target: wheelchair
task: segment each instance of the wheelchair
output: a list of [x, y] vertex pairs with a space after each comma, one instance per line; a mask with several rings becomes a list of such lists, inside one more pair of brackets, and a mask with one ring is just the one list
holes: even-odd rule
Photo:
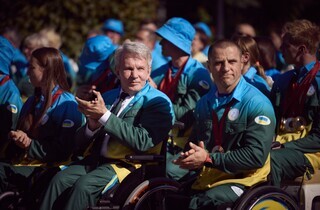
[[19, 187], [14, 187], [9, 191], [3, 192], [0, 196], [0, 210], [33, 210], [39, 208], [39, 205], [46, 187], [53, 176], [60, 170], [59, 167], [43, 168], [38, 167], [33, 173], [27, 181], [25, 186]]
[[[166, 154], [169, 148], [174, 149], [173, 139], [172, 135], [162, 146], [160, 155], [141, 155], [128, 156], [125, 158], [129, 161], [142, 164], [142, 167], [134, 171], [125, 178], [122, 183], [107, 192], [99, 201], [97, 206], [87, 208], [90, 210], [107, 209], [140, 210], [165, 210], [165, 200], [167, 196], [184, 193], [184, 188], [191, 185], [196, 176], [187, 176], [180, 181], [176, 181], [166, 176]], [[251, 187], [245, 191], [235, 203], [227, 203], [217, 207], [216, 209], [241, 210], [274, 209], [279, 210], [283, 209], [296, 210], [313, 210], [320, 209], [320, 171], [313, 176], [318, 178], [312, 183], [313, 189], [313, 199], [310, 199], [310, 187], [305, 187], [311, 184], [309, 183], [299, 184], [295, 190], [287, 190], [295, 185], [291, 183], [285, 183], [281, 188], [272, 186], [269, 181], [263, 182]], [[179, 128], [183, 128], [183, 125], [176, 123]]]

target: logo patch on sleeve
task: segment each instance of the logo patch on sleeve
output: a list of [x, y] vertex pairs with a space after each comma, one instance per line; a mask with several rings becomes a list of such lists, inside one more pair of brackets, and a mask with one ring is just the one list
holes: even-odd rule
[[255, 122], [258, 124], [263, 125], [268, 125], [272, 122], [271, 121], [267, 116], [258, 116], [255, 118]]
[[66, 128], [70, 128], [74, 126], [74, 122], [72, 120], [66, 119], [65, 119], [62, 124], [62, 127]]
[[8, 110], [14, 114], [15, 114], [19, 111], [18, 110], [17, 106], [13, 104], [9, 104], [7, 107], [7, 111]]
[[200, 82], [199, 80], [199, 85], [204, 89], [208, 90], [210, 87], [209, 83], [207, 81], [203, 80], [201, 80]]

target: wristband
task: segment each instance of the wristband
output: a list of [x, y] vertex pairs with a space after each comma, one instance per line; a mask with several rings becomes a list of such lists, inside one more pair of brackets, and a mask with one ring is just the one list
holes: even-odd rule
[[213, 162], [209, 154], [210, 153], [208, 153], [206, 158], [204, 162], [204, 166], [208, 167], [212, 167], [213, 166]]

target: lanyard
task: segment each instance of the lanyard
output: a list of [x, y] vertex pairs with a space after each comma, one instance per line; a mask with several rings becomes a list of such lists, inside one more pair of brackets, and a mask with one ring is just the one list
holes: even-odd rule
[[221, 153], [221, 149], [223, 150], [222, 146], [221, 148], [223, 137], [223, 129], [225, 124], [226, 118], [227, 115], [230, 110], [230, 109], [233, 104], [233, 99], [232, 101], [228, 103], [220, 120], [221, 121], [219, 121], [217, 113], [214, 111], [212, 113], [212, 117], [213, 121], [212, 126], [212, 134], [214, 137], [214, 145], [212, 151], [212, 152], [216, 152], [214, 150], [218, 149]]
[[112, 72], [110, 69], [106, 69], [98, 78], [92, 82], [92, 85], [94, 85], [98, 88], [96, 89], [102, 93], [103, 93], [116, 87], [117, 78]]
[[0, 85], [0, 86], [4, 84], [9, 80], [10, 80], [10, 77], [7, 75], [1, 80]]
[[304, 105], [306, 98], [307, 92], [318, 71], [320, 66], [320, 62], [317, 62], [307, 75], [301, 82], [300, 85], [297, 81], [298, 79], [298, 75], [294, 75], [291, 80], [286, 96], [283, 103], [282, 109], [283, 117], [294, 117], [302, 115], [304, 113], [302, 113], [304, 109]]
[[187, 60], [178, 71], [174, 77], [173, 79], [172, 76], [172, 70], [170, 67], [166, 73], [165, 77], [161, 82], [159, 86], [159, 90], [163, 92], [169, 97], [171, 101], [174, 101], [175, 94], [177, 89], [178, 82], [180, 79], [182, 73], [187, 62]]

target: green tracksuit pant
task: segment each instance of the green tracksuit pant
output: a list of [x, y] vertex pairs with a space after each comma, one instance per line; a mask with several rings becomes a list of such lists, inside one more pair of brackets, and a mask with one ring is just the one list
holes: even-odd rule
[[292, 180], [296, 178], [296, 177], [303, 176], [305, 172], [309, 171], [310, 173], [314, 173], [313, 167], [312, 166], [309, 161], [303, 153], [299, 151], [291, 149], [285, 148], [281, 148], [283, 149], [272, 150], [271, 153], [271, 177], [272, 181], [275, 186], [280, 186], [282, 180]]
[[116, 174], [112, 167], [108, 164], [102, 164], [95, 169], [89, 172], [86, 171], [86, 166], [82, 165], [72, 165], [56, 174], [51, 181], [46, 192], [42, 203], [39, 210], [63, 209], [72, 210], [70, 209], [78, 210], [85, 209], [89, 206], [95, 206], [98, 199], [102, 191], [107, 184], [111, 181], [112, 177]]

